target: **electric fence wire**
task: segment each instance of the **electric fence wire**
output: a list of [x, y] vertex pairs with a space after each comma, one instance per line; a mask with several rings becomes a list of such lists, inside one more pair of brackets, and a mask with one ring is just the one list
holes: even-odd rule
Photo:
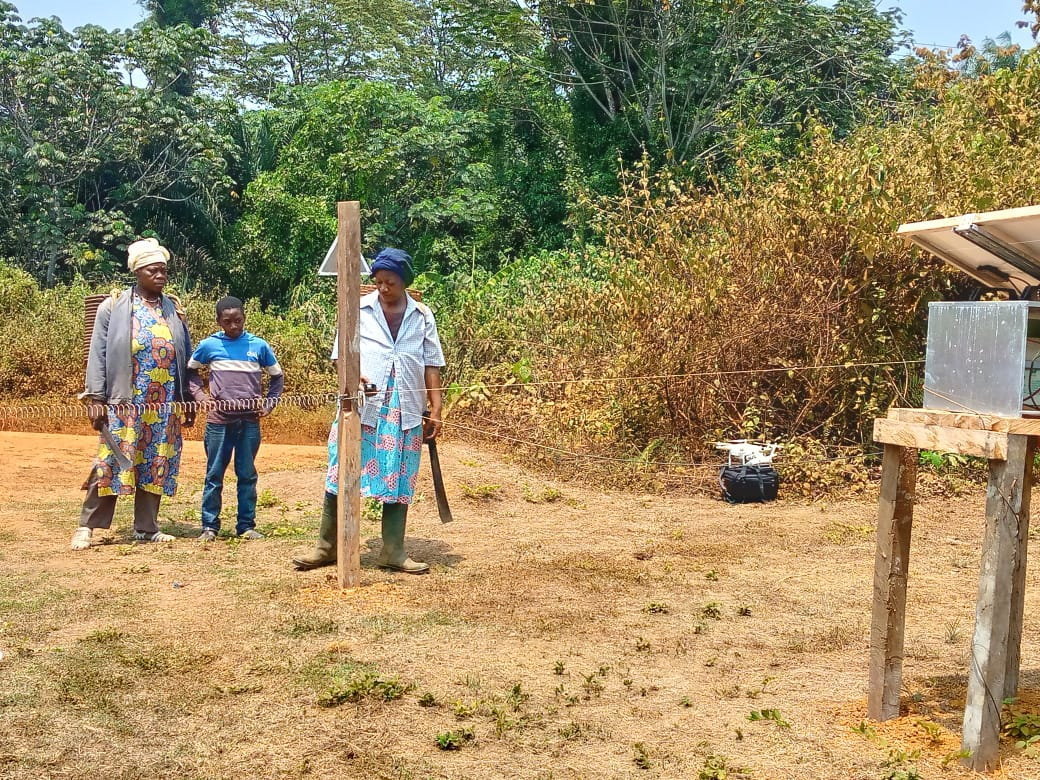
[[[487, 384], [479, 383], [463, 386], [456, 385], [445, 388], [456, 392], [492, 390], [502, 391], [507, 390], [517, 391], [527, 388], [585, 384], [633, 382], [658, 382], [683, 379], [763, 374], [820, 371], [860, 368], [916, 365], [924, 363], [924, 359], [906, 359], [894, 361], [862, 362], [850, 362], [833, 364], [705, 371], [664, 374], [630, 375], [611, 377], [579, 377], [561, 380], [542, 380], [523, 382], [511, 382]], [[425, 390], [396, 389], [398, 393], [425, 393]]]
[[[346, 401], [365, 401], [361, 395], [342, 395], [334, 393], [284, 395], [277, 399], [263, 398], [152, 403], [103, 404], [99, 403], [32, 405], [0, 405], [0, 425], [16, 420], [43, 418], [68, 420], [96, 416], [107, 410], [124, 417], [151, 411], [159, 413], [225, 411], [263, 411], [285, 406], [313, 409]], [[572, 384], [672, 380], [690, 378], [868, 368], [872, 367], [907, 366], [922, 363], [921, 358], [895, 361], [851, 362], [837, 364], [706, 371], [682, 373], [609, 377], [588, 377], [520, 383], [478, 384], [462, 387], [454, 386], [452, 390], [513, 391], [526, 387], [559, 386]], [[719, 467], [715, 463], [649, 460], [639, 456], [621, 457], [579, 452], [544, 443], [504, 434], [492, 429], [492, 421], [480, 419], [486, 427], [476, 427], [447, 420], [441, 422], [444, 427], [491, 438], [575, 459], [622, 464], [626, 466], [680, 472], [685, 476], [702, 471], [716, 473]], [[786, 467], [871, 459], [881, 454], [877, 450], [835, 457], [787, 459], [782, 462]]]
[[[103, 407], [119, 414], [153, 411], [161, 413], [183, 412], [261, 410], [284, 406], [307, 408], [333, 403], [339, 400], [357, 400], [358, 396], [332, 393], [284, 395], [277, 399], [260, 398], [227, 400], [181, 401], [162, 403], [138, 403], [104, 404], [94, 401], [77, 404], [58, 404], [0, 405], [0, 420], [42, 418], [71, 419], [87, 416]], [[921, 358], [893, 361], [865, 362], [849, 362], [837, 364], [775, 367], [607, 377], [581, 377], [559, 380], [546, 380], [486, 384], [482, 383], [447, 388], [454, 392], [479, 391], [516, 391], [528, 388], [583, 384], [662, 381], [696, 378], [868, 368], [872, 367], [905, 366], [923, 363]], [[426, 393], [425, 389], [409, 389], [398, 388], [397, 393]]]
[[[648, 460], [637, 456], [627, 458], [580, 452], [500, 433], [489, 428], [478, 428], [451, 421], [442, 421], [443, 426], [494, 438], [534, 449], [543, 450], [578, 459], [616, 463], [632, 467], [652, 467], [659, 470], [674, 470], [683, 474], [701, 471], [717, 474], [720, 466], [716, 463]], [[882, 451], [871, 451], [841, 456], [827, 458], [808, 458], [790, 459], [782, 461], [782, 465], [791, 466], [829, 463], [870, 458], [880, 456]]]

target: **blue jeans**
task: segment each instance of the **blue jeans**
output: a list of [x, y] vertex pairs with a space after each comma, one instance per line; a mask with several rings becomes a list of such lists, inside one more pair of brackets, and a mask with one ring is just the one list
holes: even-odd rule
[[258, 476], [255, 466], [255, 458], [260, 446], [261, 438], [260, 423], [256, 420], [239, 420], [223, 424], [207, 423], [204, 440], [207, 464], [202, 504], [202, 526], [219, 532], [224, 476], [233, 455], [238, 497], [236, 533], [241, 534], [253, 528], [255, 524], [257, 493], [256, 488]]

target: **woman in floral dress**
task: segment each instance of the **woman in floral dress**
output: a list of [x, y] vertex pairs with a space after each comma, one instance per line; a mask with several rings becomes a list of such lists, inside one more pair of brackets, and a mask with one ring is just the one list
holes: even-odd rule
[[[97, 404], [89, 410], [93, 427], [101, 433], [98, 453], [88, 480], [79, 526], [72, 537], [72, 550], [88, 549], [93, 530], [111, 526], [118, 496], [134, 495], [134, 538], [140, 541], [171, 542], [173, 537], [159, 531], [158, 512], [161, 497], [175, 495], [182, 446], [181, 425], [192, 426], [195, 412], [176, 412], [169, 404], [187, 399], [186, 362], [191, 353], [190, 335], [172, 299], [162, 294], [167, 278], [168, 251], [152, 238], [130, 244], [128, 266], [137, 279], [135, 286], [109, 298], [99, 308], [92, 335], [83, 400]], [[124, 456], [122, 465], [112, 446]]]

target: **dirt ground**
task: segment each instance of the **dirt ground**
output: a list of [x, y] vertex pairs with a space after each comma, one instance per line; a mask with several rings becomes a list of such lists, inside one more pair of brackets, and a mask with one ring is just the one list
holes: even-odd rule
[[[164, 503], [165, 528], [182, 538], [164, 545], [129, 543], [129, 505], [121, 502], [115, 527], [85, 553], [68, 549], [95, 440], [86, 436], [2, 432], [0, 445], [0, 778], [712, 778], [876, 780], [972, 777], [956, 763], [977, 573], [983, 495], [924, 499], [917, 510], [912, 554], [904, 683], [906, 716], [882, 725], [864, 722], [876, 495], [845, 502], [734, 507], [706, 498], [595, 491], [526, 471], [503, 454], [448, 439], [441, 449], [456, 522], [440, 525], [426, 467], [409, 526], [409, 551], [434, 567], [426, 577], [391, 574], [372, 567], [380, 542], [374, 520], [363, 523], [363, 586], [353, 592], [338, 592], [328, 569], [298, 574], [288, 566], [292, 553], [306, 550], [318, 522], [324, 448], [265, 444], [260, 454], [263, 541], [196, 543], [203, 457], [198, 441], [187, 443], [179, 497]], [[1035, 565], [1029, 574], [1022, 662], [1023, 704], [1040, 710], [1040, 576]], [[1040, 763], [1007, 744], [998, 778], [1039, 778]]]

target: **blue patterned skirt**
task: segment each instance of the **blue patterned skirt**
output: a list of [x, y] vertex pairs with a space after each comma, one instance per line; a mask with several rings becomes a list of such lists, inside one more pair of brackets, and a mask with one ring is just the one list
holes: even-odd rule
[[[374, 499], [382, 503], [411, 504], [414, 498], [423, 441], [422, 424], [404, 431], [401, 426], [401, 405], [393, 371], [383, 396], [376, 427], [362, 425], [361, 458], [361, 481], [360, 490], [362, 497]], [[338, 495], [338, 426], [334, 420], [328, 440], [328, 466], [325, 491]]]

